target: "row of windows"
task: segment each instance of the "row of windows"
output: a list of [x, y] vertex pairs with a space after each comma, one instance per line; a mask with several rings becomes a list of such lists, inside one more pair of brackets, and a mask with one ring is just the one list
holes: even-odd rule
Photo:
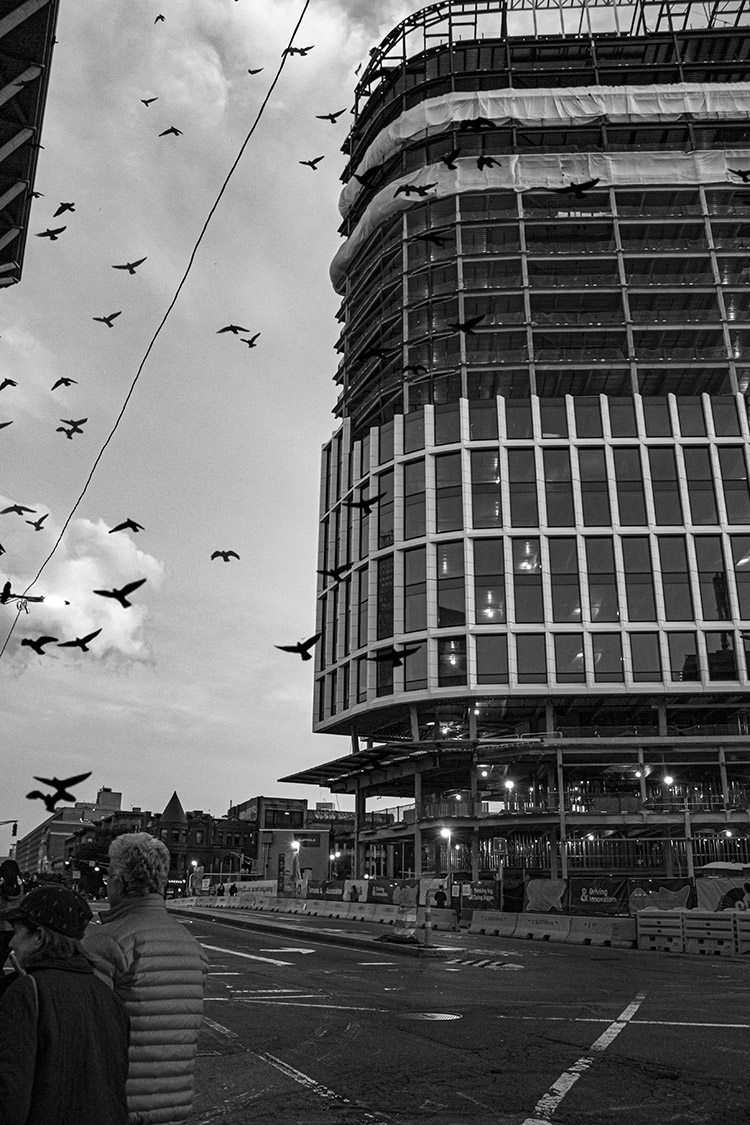
[[469, 637], [475, 666], [470, 677], [467, 670], [467, 638], [463, 636], [443, 637], [435, 639], [435, 667], [428, 669], [429, 641], [410, 642], [401, 668], [389, 661], [361, 656], [316, 681], [318, 721], [371, 699], [390, 695], [397, 691], [413, 691], [474, 685], [538, 685], [686, 683], [725, 683], [750, 678], [750, 639], [741, 634], [739, 644], [733, 631], [679, 631], [661, 635], [657, 632], [605, 633], [558, 633], [488, 634]]

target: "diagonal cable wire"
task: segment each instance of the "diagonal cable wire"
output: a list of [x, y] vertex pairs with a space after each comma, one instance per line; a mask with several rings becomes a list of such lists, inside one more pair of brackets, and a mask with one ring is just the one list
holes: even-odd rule
[[[145, 351], [119, 412], [109, 433], [97, 455], [80, 493], [66, 519], [53, 546], [34, 577], [25, 588], [24, 595], [32, 588], [55, 553], [71, 520], [84, 498], [95, 472], [121, 421], [150, 354], [176, 303], [189, 275], [202, 242], [212, 219], [277, 84], [289, 55], [288, 51], [292, 45], [311, 1], [305, 0], [302, 10], [281, 59], [279, 66], [255, 118], [230, 168], [212, 205], [191, 252], [187, 265], [170, 302]], [[20, 616], [20, 608], [0, 650], [0, 660], [3, 655]]]

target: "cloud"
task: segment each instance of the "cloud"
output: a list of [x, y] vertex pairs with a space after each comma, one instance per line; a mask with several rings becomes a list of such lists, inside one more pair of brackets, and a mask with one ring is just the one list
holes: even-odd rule
[[[78, 649], [64, 650], [64, 655], [52, 645], [48, 646], [45, 657], [74, 662], [84, 659], [124, 666], [132, 662], [149, 663], [153, 660], [146, 630], [149, 614], [148, 599], [161, 584], [165, 575], [164, 564], [138, 547], [127, 532], [112, 534], [103, 519], [96, 522], [81, 518], [72, 521], [55, 553], [29, 591], [30, 595], [44, 595], [44, 603], [28, 603], [28, 612], [20, 611], [7, 654], [18, 673], [41, 659], [27, 646], [21, 646], [21, 640], [46, 634], [68, 641], [102, 629], [86, 655]], [[31, 575], [13, 570], [13, 557], [29, 556], [28, 539], [38, 533], [27, 527], [26, 519], [13, 513], [2, 517], [0, 532], [5, 550], [3, 582], [10, 580], [13, 593], [23, 592], [28, 585]], [[132, 607], [124, 610], [117, 601], [94, 594], [95, 589], [111, 590], [144, 577], [148, 583], [133, 594]], [[44, 552], [48, 553], [61, 529], [50, 515], [44, 525]], [[12, 625], [16, 602], [3, 607], [2, 628]], [[44, 504], [34, 504], [37, 515], [49, 510]], [[0, 495], [0, 509], [14, 502]], [[36, 570], [46, 556], [40, 552]]]

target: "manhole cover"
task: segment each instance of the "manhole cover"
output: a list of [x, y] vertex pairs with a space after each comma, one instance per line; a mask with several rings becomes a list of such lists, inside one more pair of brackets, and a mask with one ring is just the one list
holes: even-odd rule
[[460, 1015], [450, 1013], [428, 1012], [420, 1013], [402, 1013], [401, 1018], [416, 1020], [431, 1021], [441, 1021], [456, 1020], [462, 1018]]

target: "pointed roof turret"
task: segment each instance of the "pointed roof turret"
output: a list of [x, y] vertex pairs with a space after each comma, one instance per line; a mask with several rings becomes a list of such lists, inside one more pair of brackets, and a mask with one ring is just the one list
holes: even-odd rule
[[187, 817], [175, 790], [161, 816], [161, 822], [165, 821], [173, 823], [187, 824]]

